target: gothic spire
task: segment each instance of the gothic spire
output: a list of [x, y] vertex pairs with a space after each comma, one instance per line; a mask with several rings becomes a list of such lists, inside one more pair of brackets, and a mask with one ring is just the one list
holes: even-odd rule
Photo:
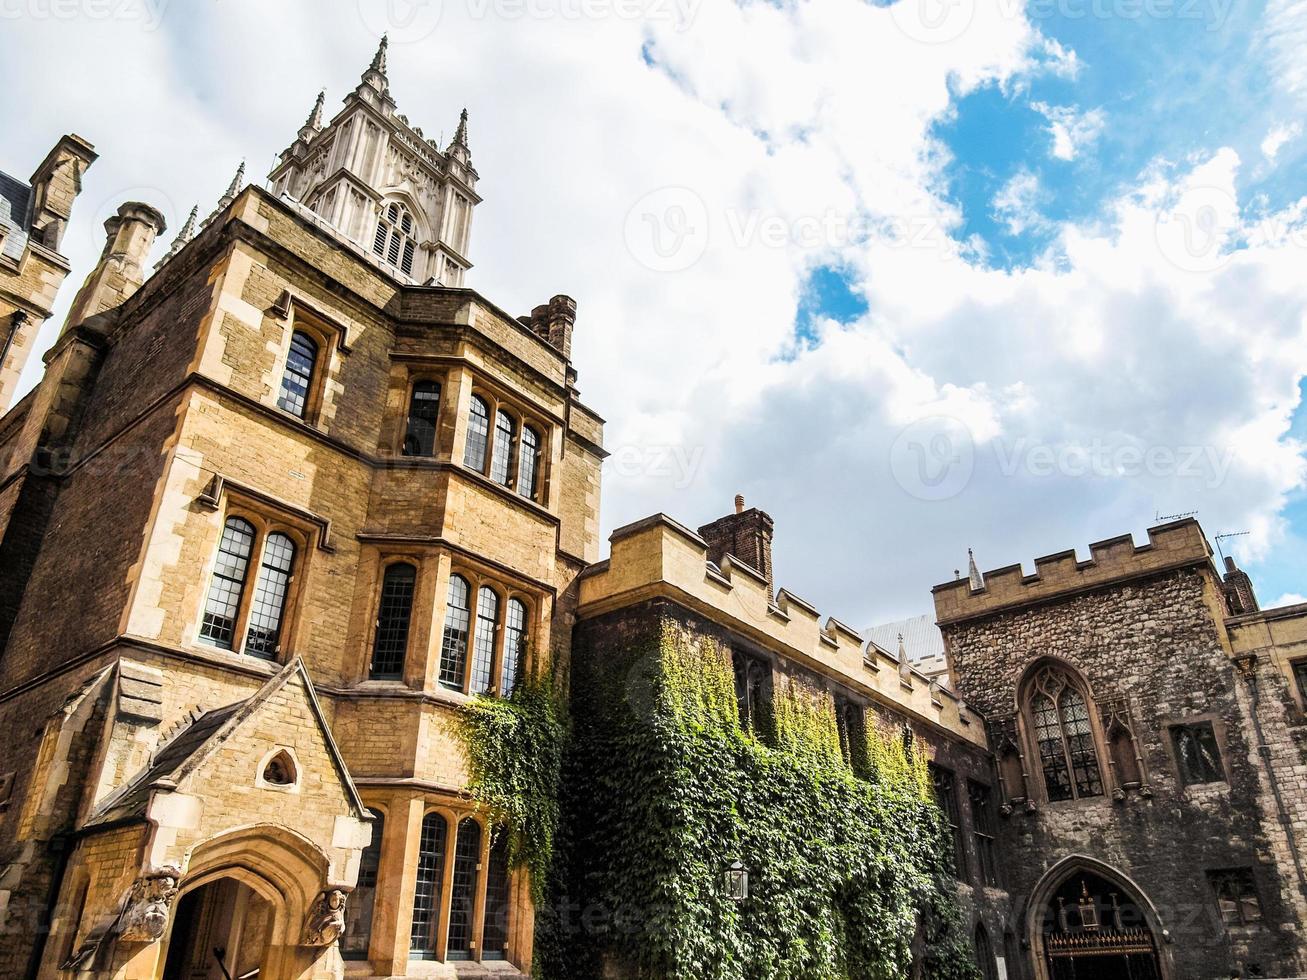
[[984, 580], [975, 562], [973, 550], [968, 548], [969, 564], [969, 569], [968, 567], [970, 587], [972, 591], [978, 591], [984, 588]]
[[208, 225], [216, 216], [233, 202], [244, 183], [245, 161], [242, 160], [231, 182], [218, 203], [215, 209], [205, 220], [202, 227]]
[[198, 215], [198, 204], [191, 209], [188, 218], [165, 254], [154, 267], [156, 271], [178, 252], [194, 237]]
[[383, 34], [378, 48], [369, 66], [369, 70], [384, 75], [386, 71], [386, 57], [388, 46], [388, 36]]
[[383, 34], [378, 48], [371, 62], [361, 77], [361, 88], [365, 85], [386, 96], [388, 88], [388, 80], [386, 74], [386, 58], [388, 46], [388, 37]]
[[453, 138], [451, 142], [451, 146], [460, 146], [464, 149], [469, 151], [467, 131], [468, 112], [465, 107], [461, 113], [459, 123]]
[[904, 636], [900, 632], [897, 637], [898, 641], [897, 657], [900, 665], [904, 666], [908, 665], [909, 661], [908, 655], [906, 650]]
[[[325, 97], [325, 89], [319, 92], [312, 110], [300, 132], [301, 138], [306, 141], [322, 129], [322, 120]], [[305, 136], [306, 129], [311, 135]]]

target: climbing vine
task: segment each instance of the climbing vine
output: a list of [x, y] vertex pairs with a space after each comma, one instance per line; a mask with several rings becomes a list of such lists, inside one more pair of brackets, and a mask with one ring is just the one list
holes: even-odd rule
[[469, 790], [478, 804], [509, 832], [509, 853], [512, 866], [529, 868], [535, 902], [542, 901], [553, 860], [559, 817], [559, 784], [566, 728], [550, 680], [523, 679], [508, 699], [478, 696], [462, 714], [457, 731], [464, 746], [470, 772]]
[[[867, 726], [857, 775], [843, 759], [835, 714], [828, 697], [779, 678], [766, 724], [745, 732], [738, 722], [729, 650], [670, 615], [610, 623], [576, 651], [572, 675], [572, 737], [563, 765], [561, 824], [549, 894], [537, 917], [536, 973], [547, 980], [588, 980], [606, 975], [658, 980], [886, 980], [910, 976], [915, 941], [923, 975], [934, 980], [972, 980], [978, 976], [951, 880], [945, 877], [946, 829], [931, 798], [924, 754], [897, 734]], [[750, 871], [750, 896], [738, 904], [725, 896], [724, 872], [735, 859]]]

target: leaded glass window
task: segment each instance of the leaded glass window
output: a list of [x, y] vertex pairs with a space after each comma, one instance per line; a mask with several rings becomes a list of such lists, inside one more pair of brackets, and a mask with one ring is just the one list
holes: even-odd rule
[[491, 480], [508, 487], [511, 481], [511, 465], [516, 426], [513, 418], [501, 409], [496, 414], [495, 434], [490, 471]]
[[398, 202], [391, 202], [379, 217], [372, 251], [387, 264], [409, 276], [412, 272], [416, 244], [414, 219], [408, 209]]
[[375, 634], [371, 672], [372, 679], [397, 679], [402, 678], [407, 647], [413, 598], [416, 580], [416, 569], [408, 563], [397, 563], [388, 566], [384, 574]]
[[524, 658], [527, 639], [527, 607], [520, 599], [512, 598], [507, 605], [503, 659], [500, 683], [500, 692], [503, 697], [510, 697], [515, 688]]
[[968, 880], [967, 868], [957, 795], [956, 780], [953, 772], [934, 763], [928, 763], [936, 801], [948, 824], [952, 841], [951, 868], [956, 878], [963, 881]]
[[433, 381], [420, 381], [414, 384], [411, 394], [402, 455], [418, 457], [429, 457], [435, 455], [436, 434], [441, 386]]
[[295, 331], [292, 335], [291, 343], [282, 379], [278, 407], [303, 419], [306, 413], [319, 346], [311, 337], [301, 331]]
[[1251, 869], [1244, 868], [1208, 872], [1208, 877], [1215, 893], [1223, 922], [1227, 925], [1243, 926], [1258, 923], [1263, 919], [1261, 904]]
[[1224, 781], [1225, 775], [1222, 764], [1220, 751], [1211, 722], [1200, 722], [1192, 724], [1173, 726], [1170, 730], [1182, 784], [1186, 786], [1190, 785]]
[[248, 571], [249, 561], [255, 535], [254, 527], [242, 518], [233, 517], [226, 520], [208, 593], [200, 633], [201, 640], [224, 649], [232, 650], [235, 628]]
[[510, 894], [509, 839], [507, 827], [501, 826], [494, 830], [490, 849], [487, 876], [482, 951], [483, 959], [501, 960], [506, 957], [509, 932]]
[[464, 462], [465, 466], [479, 472], [485, 473], [489, 434], [489, 408], [484, 399], [474, 395], [471, 400], [466, 438]]
[[264, 542], [261, 564], [250, 611], [245, 650], [249, 654], [267, 659], [274, 659], [279, 651], [282, 621], [295, 555], [295, 546], [287, 535], [277, 532], [268, 535]]
[[471, 670], [470, 693], [477, 694], [487, 692], [491, 686], [495, 643], [498, 624], [499, 598], [491, 588], [483, 586], [479, 589], [478, 596], [474, 645]]
[[437, 812], [424, 816], [421, 829], [416, 885], [413, 903], [411, 937], [411, 954], [419, 958], [433, 958], [436, 952], [436, 940], [441, 904], [441, 892], [444, 873], [448, 828], [447, 820]]
[[540, 436], [531, 426], [523, 426], [520, 440], [517, 482], [517, 491], [521, 496], [533, 500], [537, 499], [540, 443]]
[[371, 843], [361, 853], [356, 887], [349, 899], [349, 914], [346, 918], [346, 931], [340, 940], [341, 955], [344, 959], [359, 960], [367, 958], [376, 891], [380, 867], [381, 850], [385, 824], [384, 815], [376, 811], [369, 810], [373, 818]]
[[999, 883], [995, 838], [996, 830], [991, 790], [988, 786], [968, 780], [969, 801], [971, 806], [972, 828], [980, 879], [980, 883], [987, 886], [998, 887]]
[[470, 616], [470, 589], [467, 581], [460, 576], [452, 575], [449, 582], [445, 623], [443, 634], [439, 682], [444, 687], [461, 691], [465, 680]]
[[1038, 750], [1048, 799], [1053, 802], [1102, 795], [1103, 789], [1091, 721], [1085, 697], [1062, 670], [1049, 666], [1041, 669], [1035, 679], [1029, 701], [1029, 718]]
[[457, 834], [451, 896], [447, 951], [448, 958], [452, 960], [470, 959], [474, 930], [474, 914], [481, 855], [481, 828], [477, 821], [469, 817], [460, 821]]

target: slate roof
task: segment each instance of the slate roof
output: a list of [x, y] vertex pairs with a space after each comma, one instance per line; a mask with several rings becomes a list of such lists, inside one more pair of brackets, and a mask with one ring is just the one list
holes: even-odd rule
[[905, 650], [912, 665], [929, 676], [947, 670], [943, 637], [930, 614], [922, 614], [917, 616], [872, 627], [863, 632], [862, 636], [893, 655], [897, 655], [899, 633], [903, 636]]
[[25, 251], [28, 239], [29, 212], [32, 192], [30, 186], [25, 182], [0, 172], [0, 225], [5, 231], [3, 246], [0, 246], [0, 254], [17, 261], [21, 258]]

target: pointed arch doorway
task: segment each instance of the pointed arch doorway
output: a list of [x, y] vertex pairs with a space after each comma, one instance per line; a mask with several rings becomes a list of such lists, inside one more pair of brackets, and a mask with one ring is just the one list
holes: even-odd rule
[[1065, 861], [1047, 874], [1033, 896], [1032, 946], [1036, 957], [1036, 976], [1041, 980], [1170, 980], [1171, 976], [1159, 944], [1160, 924], [1150, 903], [1126, 878], [1099, 863], [1085, 860]]
[[254, 980], [263, 976], [264, 963], [273, 928], [274, 912], [272, 905], [247, 885], [233, 878], [223, 877], [189, 892], [178, 899], [162, 980]]

